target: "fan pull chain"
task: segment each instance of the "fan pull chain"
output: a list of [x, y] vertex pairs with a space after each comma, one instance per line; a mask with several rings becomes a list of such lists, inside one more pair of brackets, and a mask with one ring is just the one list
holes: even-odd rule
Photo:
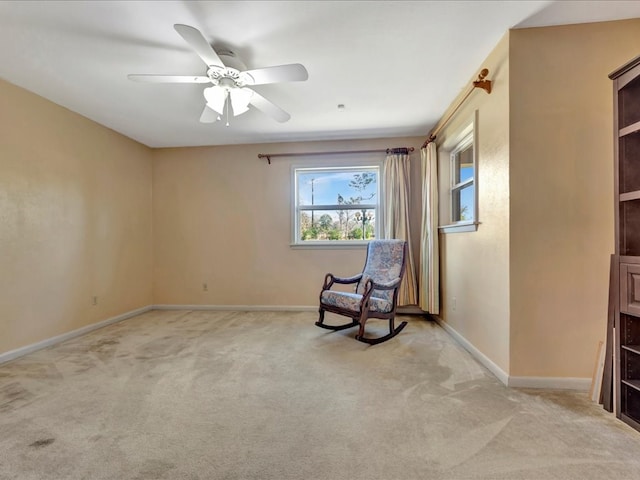
[[226, 117], [227, 115], [226, 127], [229, 127], [229, 107], [230, 109], [229, 102], [229, 96], [227, 96], [226, 101]]

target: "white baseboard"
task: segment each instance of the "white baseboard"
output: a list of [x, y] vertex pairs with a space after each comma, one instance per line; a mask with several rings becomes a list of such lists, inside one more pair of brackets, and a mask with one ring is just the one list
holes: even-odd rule
[[448, 324], [436, 316], [433, 316], [437, 323], [477, 360], [499, 379], [502, 383], [508, 386], [508, 382], [509, 378], [508, 374], [467, 340]]
[[591, 378], [567, 377], [525, 377], [511, 376], [508, 374], [475, 347], [465, 338], [449, 325], [436, 316], [433, 316], [437, 323], [475, 358], [501, 381], [504, 385], [512, 388], [557, 389], [588, 391], [591, 385]]
[[546, 389], [558, 389], [584, 391], [589, 391], [591, 384], [591, 378], [567, 377], [522, 377], [510, 376], [508, 382], [508, 387], [521, 388]]
[[107, 319], [57, 336], [46, 339], [42, 341], [0, 354], [0, 364], [42, 349], [71, 339], [88, 333], [92, 331], [124, 320], [151, 310], [153, 306], [149, 305]]
[[155, 310], [194, 310], [203, 311], [207, 310], [214, 311], [291, 311], [295, 312], [310, 311], [317, 311], [319, 306], [298, 306], [276, 305], [202, 305], [174, 304], [156, 304], [151, 307]]

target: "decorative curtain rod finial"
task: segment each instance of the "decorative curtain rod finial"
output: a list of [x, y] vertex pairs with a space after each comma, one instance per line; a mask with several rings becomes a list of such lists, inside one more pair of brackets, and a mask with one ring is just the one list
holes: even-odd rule
[[482, 69], [478, 76], [478, 80], [473, 82], [474, 88], [480, 88], [484, 90], [489, 94], [491, 93], [492, 89], [492, 80], [485, 80], [486, 76], [489, 74], [489, 70], [485, 68], [486, 69]]
[[492, 92], [492, 80], [486, 80], [487, 75], [489, 74], [489, 69], [483, 68], [478, 75], [478, 80], [473, 81], [473, 85], [467, 92], [463, 98], [457, 102], [455, 106], [446, 117], [440, 121], [432, 131], [428, 139], [423, 143], [422, 148], [424, 148], [430, 143], [435, 142], [436, 136], [440, 131], [449, 121], [476, 88], [480, 88], [484, 90], [489, 94]]

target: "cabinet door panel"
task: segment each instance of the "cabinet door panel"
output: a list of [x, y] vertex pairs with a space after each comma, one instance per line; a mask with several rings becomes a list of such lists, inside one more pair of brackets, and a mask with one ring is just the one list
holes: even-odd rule
[[636, 315], [640, 315], [640, 265], [636, 264], [620, 264], [620, 310], [623, 312]]

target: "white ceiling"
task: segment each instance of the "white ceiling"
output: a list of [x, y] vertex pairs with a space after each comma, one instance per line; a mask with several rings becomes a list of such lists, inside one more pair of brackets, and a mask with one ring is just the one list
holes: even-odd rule
[[[576, 23], [640, 17], [640, 1], [561, 1], [554, 1], [116, 1], [0, 1], [0, 77], [149, 146], [154, 147], [210, 145], [426, 135], [458, 93], [478, 74], [482, 62], [509, 28]], [[222, 122], [203, 124], [198, 121], [204, 105], [203, 90], [207, 84], [147, 84], [128, 81], [127, 73], [204, 75], [207, 67], [172, 27], [176, 22], [194, 26], [216, 47], [230, 48], [242, 58], [249, 69], [292, 63], [304, 63], [309, 73], [308, 81], [258, 86], [254, 89], [290, 113], [291, 120], [280, 124], [255, 109], [231, 119], [229, 128]]]

